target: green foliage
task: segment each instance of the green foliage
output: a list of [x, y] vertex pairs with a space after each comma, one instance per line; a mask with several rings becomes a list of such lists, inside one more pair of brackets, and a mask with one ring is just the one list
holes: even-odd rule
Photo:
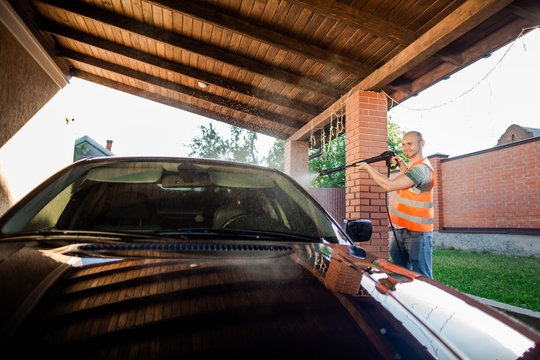
[[405, 132], [401, 130], [397, 124], [392, 122], [389, 116], [387, 120], [388, 144], [388, 148], [393, 151], [397, 155], [404, 159], [406, 158], [402, 151], [401, 147], [401, 143], [403, 136]]
[[[270, 167], [284, 171], [284, 141], [277, 138], [267, 156], [262, 159], [258, 158], [256, 149], [257, 133], [233, 126], [230, 127], [230, 138], [223, 138], [210, 123], [209, 126], [200, 126], [202, 136], [193, 138], [189, 146], [191, 150], [190, 156], [221, 159], [257, 164], [265, 163]], [[310, 171], [315, 172], [325, 169], [334, 168], [345, 164], [345, 134], [325, 145], [325, 150], [322, 155], [311, 160], [309, 164]], [[345, 169], [325, 176], [316, 178], [310, 185], [316, 187], [345, 188]], [[393, 123], [389, 117], [388, 122], [388, 148], [404, 158], [401, 148], [401, 139], [404, 133], [397, 124]], [[311, 150], [310, 155], [317, 151]]]
[[[310, 171], [317, 172], [324, 169], [329, 169], [345, 165], [345, 134], [327, 144], [326, 153], [310, 161], [309, 167]], [[342, 170], [334, 173], [316, 178], [310, 185], [314, 187], [335, 188], [341, 188], [345, 187], [345, 176], [346, 170]], [[401, 149], [401, 140], [404, 134], [397, 124], [392, 122], [389, 117], [387, 121], [388, 133], [388, 148], [403, 158], [405, 157]]]
[[224, 141], [228, 146], [229, 159], [241, 162], [255, 164], [259, 164], [256, 147], [257, 133], [233, 126], [231, 126], [230, 133], [232, 138]]
[[269, 152], [268, 156], [265, 159], [268, 166], [276, 169], [282, 171], [284, 170], [284, 141], [280, 139], [276, 139], [272, 147]]
[[230, 127], [230, 134], [229, 138], [222, 138], [216, 131], [210, 123], [208, 127], [203, 125], [199, 127], [203, 135], [193, 138], [189, 146], [191, 149], [189, 156], [195, 156], [203, 158], [211, 158], [227, 160], [232, 160], [246, 163], [257, 164], [260, 162], [257, 156], [257, 152], [255, 144], [257, 139], [257, 133], [233, 126]]
[[435, 250], [433, 256], [433, 271], [435, 279], [462, 292], [508, 304], [525, 308], [535, 311], [540, 311], [540, 260], [536, 258], [514, 257], [483, 253], [475, 253], [453, 250]]
[[[309, 168], [310, 172], [317, 172], [321, 170], [333, 168], [341, 166], [345, 164], [345, 135], [343, 135], [333, 140], [325, 146], [325, 150], [322, 155], [312, 159], [309, 163]], [[345, 169], [339, 171], [323, 176], [319, 176], [311, 182], [311, 186], [323, 188], [345, 188]], [[315, 150], [311, 150], [312, 154]]]

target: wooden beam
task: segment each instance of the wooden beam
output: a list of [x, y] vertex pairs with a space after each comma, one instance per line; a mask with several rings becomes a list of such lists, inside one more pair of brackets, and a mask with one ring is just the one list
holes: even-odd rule
[[[468, 0], [439, 23], [432, 28], [361, 82], [351, 89], [352, 93], [362, 90], [379, 90], [446, 46], [512, 2], [514, 0]], [[290, 139], [305, 139], [313, 128], [324, 126], [329, 121], [328, 110], [341, 107], [341, 100], [337, 100], [327, 109], [292, 135]]]
[[[411, 96], [425, 89], [440, 80], [458, 71], [464, 67], [476, 61], [487, 53], [492, 52], [508, 43], [509, 40], [513, 40], [518, 36], [522, 29], [531, 26], [528, 20], [518, 18], [516, 21], [509, 23], [490, 34], [479, 42], [461, 53], [462, 62], [458, 65], [454, 65], [450, 63], [443, 63], [422, 76], [409, 83], [408, 87], [398, 85], [394, 90], [400, 90], [396, 94], [391, 95], [392, 99], [398, 102], [404, 101]], [[393, 82], [386, 87], [392, 88]]]
[[513, 2], [513, 0], [468, 0], [444, 19], [429, 30], [414, 42], [366, 78], [353, 88], [353, 92], [361, 90], [378, 90], [385, 86], [403, 74], [412, 69], [423, 61], [437, 52], [494, 14]]
[[117, 90], [166, 105], [170, 106], [218, 121], [270, 136], [284, 140], [288, 138], [289, 134], [284, 132], [272, 130], [265, 127], [242, 121], [226, 115], [198, 107], [194, 105], [188, 104], [134, 87], [116, 82], [112, 80], [108, 79], [76, 69], [71, 69], [72, 76], [96, 83]]
[[330, 120], [334, 114], [341, 114], [342, 109], [341, 102], [342, 101], [338, 101], [311, 120], [310, 122], [306, 124], [292, 135], [290, 136], [289, 140], [296, 141], [307, 140], [310, 136], [312, 132], [315, 132], [321, 128], [325, 127], [330, 121]]
[[359, 78], [363, 78], [375, 69], [370, 66], [319, 47], [308, 44], [267, 28], [252, 24], [237, 17], [231, 16], [226, 14], [201, 5], [194, 1], [157, 0], [155, 1], [147, 1], [160, 7], [164, 7], [176, 12], [182, 13], [190, 17], [197, 18], [205, 22], [221, 28], [230, 30], [255, 40], [266, 43], [286, 51], [295, 53], [303, 57], [307, 57], [317, 62], [333, 67], [338, 67], [343, 71], [355, 75]]
[[533, 26], [540, 25], [540, 2], [537, 0], [520, 0], [511, 5], [511, 11], [516, 15], [531, 22]]
[[198, 55], [206, 57], [270, 78], [280, 81], [300, 89], [315, 91], [322, 95], [335, 99], [341, 95], [342, 90], [327, 84], [319, 82], [255, 60], [241, 56], [214, 46], [208, 45], [178, 34], [165, 31], [160, 28], [150, 25], [100, 9], [83, 2], [76, 2], [57, 0], [38, 0], [39, 2], [110, 25], [123, 30], [140, 35], [171, 46], [184, 49]]
[[287, 0], [291, 2], [340, 22], [347, 23], [355, 27], [360, 28], [381, 38], [392, 41], [401, 45], [406, 46], [415, 41], [420, 36], [415, 32], [366, 12], [344, 4], [338, 1], [320, 0]]
[[[392, 41], [402, 46], [407, 46], [419, 38], [420, 34], [406, 28], [385, 20], [366, 12], [344, 4], [334, 1], [293, 0], [291, 1], [311, 10], [332, 18], [337, 21], [347, 23], [353, 26], [361, 28], [368, 32], [372, 33], [381, 38]], [[433, 55], [441, 60], [455, 64], [459, 59], [448, 54], [435, 54]], [[375, 69], [373, 68], [369, 73], [373, 72]]]
[[261, 89], [257, 89], [251, 86], [231, 80], [181, 64], [125, 46], [82, 32], [48, 21], [38, 21], [40, 30], [65, 38], [92, 46], [154, 66], [162, 68], [210, 84], [248, 96], [249, 96], [310, 115], [317, 115], [321, 110], [317, 107], [271, 92]]
[[294, 128], [299, 128], [304, 124], [291, 118], [273, 113], [263, 109], [253, 107], [234, 100], [215, 95], [211, 93], [199, 90], [144, 73], [122, 66], [99, 59], [83, 54], [68, 50], [59, 50], [57, 55], [73, 60], [135, 79], [160, 87], [164, 88], [223, 107], [230, 108], [265, 120], [274, 122]]

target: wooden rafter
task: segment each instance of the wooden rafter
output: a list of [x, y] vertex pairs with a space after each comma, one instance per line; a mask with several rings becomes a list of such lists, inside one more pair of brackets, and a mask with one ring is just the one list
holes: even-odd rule
[[133, 19], [120, 16], [111, 12], [105, 11], [84, 3], [76, 3], [57, 0], [38, 0], [42, 3], [62, 9], [129, 32], [138, 34], [174, 47], [179, 47], [192, 53], [211, 58], [230, 65], [239, 68], [271, 78], [293, 86], [298, 87], [317, 92], [322, 95], [332, 98], [337, 98], [342, 94], [343, 90], [334, 87], [284, 70], [222, 49], [218, 47], [205, 44], [184, 36], [169, 32], [157, 27], [139, 22]]
[[[457, 64], [448, 63], [443, 63], [428, 73], [414, 80], [410, 79], [402, 84], [398, 81], [386, 86], [398, 92], [391, 96], [393, 100], [400, 102], [405, 99], [418, 92], [440, 79], [444, 78], [457, 71], [465, 65], [474, 62], [487, 53], [491, 49], [500, 47], [507, 41], [508, 34], [513, 32], [516, 24], [522, 23], [524, 28], [528, 25], [526, 20], [522, 20], [505, 26], [485, 37], [483, 41], [473, 46], [461, 53], [461, 62]], [[520, 35], [516, 32], [515, 36]]]
[[41, 21], [39, 24], [40, 29], [49, 33], [102, 49], [129, 58], [164, 69], [232, 91], [248, 96], [272, 103], [311, 115], [317, 115], [321, 110], [309, 104], [291, 99], [272, 92], [257, 88], [203, 71], [175, 62], [125, 46], [82, 32], [48, 21]]
[[532, 22], [536, 24], [536, 25], [540, 25], [540, 3], [536, 0], [521, 0], [511, 5], [511, 9], [513, 13], [522, 18]]
[[343, 113], [342, 100], [353, 90], [383, 90], [391, 97], [400, 102], [508, 43], [524, 28], [529, 29], [540, 23], [540, 6], [538, 0], [375, 0], [370, 2], [333, 0], [275, 0], [269, 1], [217, 0], [178, 1], [166, 0], [6, 0], [50, 57], [66, 74], [85, 78], [133, 93], [214, 119], [282, 138], [306, 140], [312, 132], [329, 128], [330, 118]]
[[401, 45], [406, 46], [415, 41], [420, 36], [413, 31], [385, 20], [373, 15], [336, 1], [320, 0], [288, 0], [311, 10], [332, 18], [338, 21], [348, 23], [356, 27], [360, 28], [381, 38], [395, 42]]
[[431, 56], [476, 26], [487, 18], [513, 2], [513, 0], [469, 0], [461, 6], [393, 58], [366, 78], [356, 85], [353, 91], [364, 90], [378, 90], [419, 64], [424, 60]]
[[[379, 90], [446, 46], [486, 19], [511, 3], [514, 0], [469, 0], [457, 9], [390, 60], [353, 88], [352, 92], [363, 90]], [[312, 128], [325, 126], [329, 120], [330, 113], [342, 105], [339, 99], [325, 111], [320, 114], [290, 137], [296, 140], [307, 139]]]
[[367, 65], [321, 48], [306, 43], [284, 35], [280, 33], [248, 22], [237, 18], [200, 5], [193, 1], [157, 0], [159, 1], [148, 1], [201, 20], [219, 27], [233, 31], [255, 40], [267, 43], [273, 46], [289, 52], [293, 52], [301, 56], [309, 57], [313, 60], [323, 64], [335, 66], [340, 68], [344, 71], [354, 74], [360, 78], [362, 78], [373, 71], [373, 67]]
[[224, 114], [201, 108], [197, 106], [179, 101], [134, 87], [116, 82], [112, 80], [82, 71], [74, 68], [71, 72], [73, 76], [121, 91], [127, 93], [154, 101], [202, 116], [215, 120], [270, 136], [282, 139], [288, 138], [289, 134], [279, 131], [274, 130], [248, 122], [243, 122], [230, 116]]
[[224, 106], [259, 118], [288, 126], [294, 128], [299, 128], [304, 124], [295, 120], [282, 115], [275, 114], [266, 110], [244, 104], [240, 102], [186, 86], [148, 74], [144, 73], [116, 64], [112, 63], [83, 54], [67, 50], [59, 50], [58, 55], [69, 59], [77, 61], [109, 71], [116, 73], [170, 90], [220, 106]]

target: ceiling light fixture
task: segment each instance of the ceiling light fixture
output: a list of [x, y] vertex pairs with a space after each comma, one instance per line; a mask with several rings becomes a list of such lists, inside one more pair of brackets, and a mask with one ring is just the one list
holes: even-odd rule
[[197, 81], [197, 83], [199, 87], [204, 89], [205, 88], [209, 85], [208, 84], [204, 82], [200, 81]]

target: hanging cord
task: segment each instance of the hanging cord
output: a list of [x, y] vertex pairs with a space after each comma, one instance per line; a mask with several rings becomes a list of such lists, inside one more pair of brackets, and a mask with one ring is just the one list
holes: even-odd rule
[[[394, 226], [391, 220], [388, 203], [388, 192], [385, 192], [385, 204], [386, 210], [390, 225], [391, 228], [393, 233], [394, 239], [398, 247], [399, 253], [400, 253], [402, 258], [405, 259], [405, 254], [397, 238]], [[387, 175], [389, 179], [390, 177], [390, 166], [388, 166], [387, 169]], [[395, 258], [391, 260], [395, 261]]]
[[472, 91], [480, 85], [483, 81], [487, 79], [496, 68], [503, 60], [509, 52], [513, 47], [517, 40], [523, 36], [526, 31], [538, 28], [540, 28], [540, 24], [526, 28], [522, 28], [518, 36], [513, 40], [511, 44], [506, 50], [502, 56], [497, 62], [487, 73], [484, 77], [483, 77], [475, 84], [473, 86], [456, 97], [445, 102], [440, 104], [425, 108], [411, 108], [404, 105], [398, 101], [394, 99], [383, 90], [379, 90], [392, 102], [392, 106], [395, 104], [400, 105], [404, 108], [411, 111], [425, 111], [435, 109], [449, 104], [463, 97]]

